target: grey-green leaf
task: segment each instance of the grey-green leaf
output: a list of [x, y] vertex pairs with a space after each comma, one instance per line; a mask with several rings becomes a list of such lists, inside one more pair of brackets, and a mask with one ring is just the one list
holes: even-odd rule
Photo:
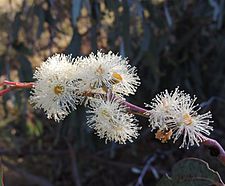
[[172, 186], [198, 186], [209, 185], [222, 186], [224, 185], [218, 173], [210, 168], [209, 167], [208, 163], [202, 160], [195, 158], [189, 158], [179, 161], [172, 169], [172, 173], [171, 177], [167, 176], [165, 176], [161, 179], [157, 185], [158, 186], [165, 186], [163, 185]]
[[27, 58], [26, 56], [21, 55], [19, 56], [18, 57], [18, 61], [20, 62], [20, 66], [19, 73], [20, 81], [24, 82], [23, 81], [29, 82], [32, 81], [32, 76], [33, 76], [31, 63]]
[[81, 8], [82, 2], [81, 0], [73, 0], [72, 3], [72, 22], [74, 26], [76, 26], [77, 18], [79, 17]]

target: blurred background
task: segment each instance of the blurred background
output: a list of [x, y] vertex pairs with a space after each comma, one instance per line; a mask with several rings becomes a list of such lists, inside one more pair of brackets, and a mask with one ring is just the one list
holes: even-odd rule
[[[225, 99], [225, 0], [91, 0], [0, 0], [0, 80], [8, 79], [12, 81], [31, 82], [33, 71], [48, 57], [55, 53], [63, 53], [72, 54], [74, 58], [78, 55], [87, 55], [100, 49], [106, 52], [110, 50], [128, 58], [131, 64], [137, 67], [138, 73], [141, 78], [141, 84], [135, 96], [131, 96], [126, 99], [142, 107], [144, 102], [149, 103], [155, 94], [167, 88], [171, 90], [177, 86], [189, 93], [198, 97], [197, 102], [203, 107], [203, 111], [212, 110], [215, 128], [210, 137], [218, 140], [225, 148]], [[138, 118], [142, 127], [141, 136], [133, 143], [122, 145], [111, 143], [105, 144], [104, 140], [100, 140], [86, 124], [85, 108], [81, 107], [59, 124], [47, 119], [43, 111], [33, 109], [29, 103], [29, 91], [13, 91], [0, 98], [0, 152], [4, 174], [5, 186], [28, 186], [39, 185], [48, 186], [52, 185], [59, 186], [81, 185], [96, 186], [127, 186], [156, 185], [163, 174], [170, 173], [175, 163], [186, 157], [194, 157], [202, 159], [208, 162], [211, 168], [219, 172], [223, 180], [225, 180], [225, 168], [214, 158], [209, 156], [207, 149], [194, 147], [189, 150], [178, 148], [180, 144], [163, 144], [158, 141], [147, 127], [148, 123], [146, 119]]]

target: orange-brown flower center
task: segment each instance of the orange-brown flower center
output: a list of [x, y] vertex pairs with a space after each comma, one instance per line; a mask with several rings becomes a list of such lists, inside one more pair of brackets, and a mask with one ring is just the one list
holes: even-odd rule
[[57, 95], [59, 95], [63, 93], [64, 91], [64, 87], [60, 85], [56, 85], [54, 88], [54, 93]]

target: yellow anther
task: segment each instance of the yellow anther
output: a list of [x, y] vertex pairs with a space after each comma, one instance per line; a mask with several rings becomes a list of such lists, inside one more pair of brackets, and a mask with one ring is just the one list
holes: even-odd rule
[[106, 110], [102, 110], [101, 112], [103, 116], [105, 116], [107, 118], [111, 118], [111, 117], [108, 111]]
[[122, 81], [122, 79], [121, 75], [115, 72], [114, 71], [112, 75], [114, 83], [118, 83]]
[[64, 91], [64, 87], [60, 85], [56, 85], [54, 88], [54, 93], [57, 95], [59, 95], [63, 93]]
[[183, 122], [187, 125], [191, 125], [192, 123], [192, 119], [191, 115], [187, 114], [184, 114], [183, 117]]
[[107, 86], [103, 84], [102, 86], [102, 90], [105, 92], [109, 91], [108, 90], [108, 87]]

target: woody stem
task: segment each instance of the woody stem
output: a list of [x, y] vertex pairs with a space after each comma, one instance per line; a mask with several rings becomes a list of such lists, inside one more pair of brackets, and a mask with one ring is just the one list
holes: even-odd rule
[[[221, 161], [225, 166], [225, 151], [221, 145], [215, 140], [204, 136], [204, 140], [202, 143], [202, 145], [207, 146], [210, 151], [212, 156], [216, 156], [220, 162]], [[8, 87], [2, 90], [0, 90], [0, 96], [1, 96], [13, 90], [14, 89], [23, 89], [32, 88], [35, 84], [32, 82], [25, 83], [17, 82], [6, 81], [6, 79], [4, 82], [0, 83], [0, 86], [8, 86]], [[136, 115], [139, 115], [143, 117], [148, 118], [151, 113], [150, 110], [148, 110], [133, 104], [123, 100], [123, 104], [126, 106], [129, 111], [130, 112]], [[91, 92], [90, 95], [88, 94], [85, 96], [93, 96], [93, 94]]]
[[[217, 157], [218, 160], [224, 165], [225, 165], [225, 151], [221, 145], [220, 146], [219, 142], [213, 139], [203, 136], [204, 140], [201, 144], [205, 146], [209, 149], [211, 156]], [[149, 114], [150, 114], [150, 110], [147, 110], [143, 108], [137, 106], [126, 101], [123, 101], [124, 105], [127, 106], [127, 107], [131, 113], [142, 116], [148, 118]]]
[[0, 82], [0, 86], [8, 86], [8, 87], [2, 90], [0, 90], [0, 96], [2, 96], [8, 93], [14, 89], [24, 89], [31, 88], [35, 85], [34, 84], [33, 82], [24, 83], [18, 82], [13, 82], [5, 80], [5, 82], [4, 80], [1, 84]]
[[202, 145], [206, 146], [210, 151], [211, 156], [213, 156], [217, 157], [218, 160], [223, 163], [224, 166], [225, 164], [225, 151], [221, 145], [215, 140], [207, 137], [204, 137], [205, 142], [204, 140], [202, 143]]
[[5, 81], [1, 84], [6, 85], [16, 88], [31, 88], [35, 85], [34, 84], [33, 82], [24, 82], [26, 83], [18, 82], [13, 82], [5, 80]]

